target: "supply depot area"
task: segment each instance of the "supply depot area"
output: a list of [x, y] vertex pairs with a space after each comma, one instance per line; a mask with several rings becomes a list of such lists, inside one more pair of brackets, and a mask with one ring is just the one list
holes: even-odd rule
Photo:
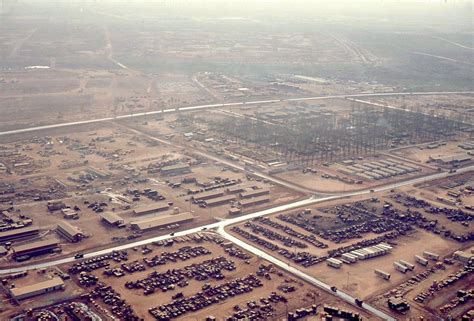
[[0, 321], [247, 321], [474, 320], [474, 103], [472, 33], [472, 4], [465, 1], [300, 1], [70, 1], [2, 0], [0, 12]]

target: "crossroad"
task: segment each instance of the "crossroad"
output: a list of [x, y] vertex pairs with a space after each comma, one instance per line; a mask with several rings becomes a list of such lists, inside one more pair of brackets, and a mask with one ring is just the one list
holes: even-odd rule
[[[153, 242], [161, 241], [205, 231], [215, 231], [223, 237], [234, 243], [240, 247], [276, 265], [282, 269], [322, 289], [329, 291], [350, 304], [355, 304], [355, 298], [346, 293], [338, 290], [334, 292], [330, 290], [332, 286], [288, 264], [250, 244], [229, 234], [225, 229], [229, 226], [252, 219], [289, 210], [296, 209], [316, 204], [322, 202], [332, 200], [384, 191], [403, 186], [421, 183], [454, 175], [453, 173], [443, 172], [433, 174], [375, 188], [335, 195], [318, 197], [314, 196], [301, 200], [245, 215], [181, 231], [176, 232], [172, 235], [165, 235], [153, 237], [125, 244], [118, 245], [84, 254], [85, 259], [108, 254], [114, 251], [120, 251], [149, 244]], [[76, 261], [75, 256], [71, 256], [55, 260], [27, 265], [0, 269], [0, 275], [8, 274], [31, 270], [46, 268]], [[364, 302], [362, 308], [373, 314], [378, 316], [386, 320], [397, 320], [384, 312]], [[472, 171], [474, 170], [474, 165], [459, 169], [456, 174]]]

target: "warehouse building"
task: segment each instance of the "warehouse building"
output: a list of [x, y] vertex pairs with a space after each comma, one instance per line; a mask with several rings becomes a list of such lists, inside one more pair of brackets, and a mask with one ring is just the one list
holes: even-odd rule
[[132, 222], [131, 223], [132, 228], [136, 230], [145, 231], [177, 224], [180, 224], [192, 221], [195, 217], [189, 212], [179, 213], [181, 214], [167, 215], [163, 215], [148, 219]]
[[59, 235], [68, 240], [68, 241], [73, 243], [81, 241], [84, 237], [84, 234], [76, 227], [64, 221], [59, 223], [56, 230]]
[[225, 194], [221, 191], [208, 191], [210, 192], [206, 192], [195, 195], [191, 198], [195, 201], [202, 201], [206, 200], [223, 196]]
[[40, 295], [64, 289], [65, 285], [62, 279], [58, 277], [51, 278], [52, 279], [30, 285], [27, 286], [11, 288], [10, 293], [11, 297], [16, 300], [21, 300]]
[[38, 241], [23, 245], [15, 246], [12, 249], [14, 254], [14, 258], [18, 261], [23, 257], [27, 256], [28, 257], [35, 256], [43, 254], [50, 253], [59, 249], [59, 242], [52, 240], [44, 240], [42, 241]]
[[169, 207], [168, 203], [160, 202], [161, 203], [156, 203], [145, 206], [140, 207], [133, 210], [133, 214], [139, 216], [139, 215], [143, 215], [152, 214], [157, 212], [164, 211], [169, 209]]
[[258, 197], [249, 199], [240, 200], [239, 202], [240, 206], [244, 208], [258, 205], [263, 204], [270, 201], [270, 198], [267, 196], [260, 196], [262, 197]]
[[240, 197], [243, 198], [251, 198], [260, 196], [269, 194], [271, 190], [267, 189], [255, 189], [257, 190], [252, 190], [240, 193]]
[[240, 185], [235, 185], [237, 186], [232, 186], [227, 188], [226, 191], [231, 194], [236, 194], [244, 191], [244, 188]]
[[109, 225], [119, 227], [123, 227], [125, 226], [124, 221], [124, 219], [117, 214], [112, 212], [103, 212], [98, 214], [101, 218], [101, 221]]
[[174, 165], [162, 167], [160, 171], [162, 175], [167, 176], [174, 176], [187, 174], [191, 173], [191, 169], [190, 169], [189, 165], [185, 164], [176, 164], [178, 165]]
[[430, 157], [430, 159], [439, 164], [444, 165], [460, 165], [470, 161], [471, 159], [472, 158], [468, 155], [464, 154], [458, 154], [456, 155], [440, 157]]
[[0, 243], [10, 242], [13, 241], [25, 238], [33, 237], [38, 235], [39, 234], [39, 230], [38, 228], [30, 227], [24, 227], [26, 228], [22, 228], [10, 230], [4, 232], [0, 232]]
[[229, 203], [236, 200], [236, 197], [233, 195], [227, 195], [221, 197], [210, 199], [203, 202], [207, 205], [205, 206], [217, 206]]

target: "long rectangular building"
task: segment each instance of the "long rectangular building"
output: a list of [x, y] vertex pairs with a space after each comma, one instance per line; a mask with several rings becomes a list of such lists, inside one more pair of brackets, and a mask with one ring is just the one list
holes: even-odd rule
[[20, 300], [47, 293], [54, 291], [60, 290], [64, 289], [65, 285], [62, 279], [58, 277], [51, 278], [52, 279], [30, 285], [21, 287], [17, 287], [10, 289], [10, 296], [16, 300]]
[[42, 240], [44, 241], [39, 241], [12, 247], [15, 259], [16, 258], [27, 255], [30, 256], [34, 256], [49, 253], [59, 248], [59, 243], [54, 240]]
[[210, 199], [205, 201], [206, 206], [217, 206], [229, 203], [230, 202], [236, 200], [236, 196], [232, 195], [226, 195], [221, 197]]
[[124, 226], [124, 219], [117, 214], [113, 212], [103, 212], [98, 214], [101, 218], [104, 223], [115, 226], [120, 227]]
[[131, 222], [132, 228], [142, 231], [146, 231], [151, 230], [156, 228], [165, 227], [170, 225], [183, 223], [191, 221], [195, 218], [190, 212], [185, 212], [178, 214], [162, 215], [149, 219], [139, 221]]
[[191, 173], [191, 169], [190, 169], [189, 165], [185, 164], [175, 164], [177, 165], [173, 165], [162, 167], [160, 171], [162, 175], [167, 176], [173, 176], [186, 174]]
[[156, 203], [145, 206], [139, 207], [133, 210], [133, 214], [138, 216], [141, 215], [151, 214], [154, 213], [167, 210], [169, 207], [168, 203], [162, 202], [158, 203]]
[[257, 190], [252, 190], [240, 193], [240, 197], [243, 198], [251, 198], [260, 196], [269, 194], [271, 190], [267, 189], [255, 189]]
[[81, 241], [84, 237], [84, 234], [76, 227], [67, 222], [63, 222], [65, 221], [59, 223], [56, 230], [58, 234], [66, 239], [70, 242], [74, 242], [73, 243]]
[[270, 198], [267, 196], [260, 196], [262, 197], [258, 197], [249, 199], [244, 199], [239, 201], [239, 203], [243, 208], [253, 206], [259, 205], [270, 201]]
[[39, 233], [39, 229], [34, 227], [26, 227], [22, 228], [16, 229], [0, 232], [0, 243], [3, 243], [20, 239], [30, 237], [37, 236]]

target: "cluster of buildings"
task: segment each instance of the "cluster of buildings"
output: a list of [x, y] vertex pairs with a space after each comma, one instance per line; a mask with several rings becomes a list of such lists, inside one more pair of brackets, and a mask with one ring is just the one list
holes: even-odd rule
[[352, 160], [347, 160], [340, 163], [344, 166], [338, 170], [345, 174], [349, 175], [353, 175], [365, 180], [378, 180], [412, 173], [416, 172], [421, 171], [421, 168], [415, 165], [409, 164], [408, 163], [390, 159], [391, 160], [382, 160], [374, 161], [370, 162], [358, 163]]

